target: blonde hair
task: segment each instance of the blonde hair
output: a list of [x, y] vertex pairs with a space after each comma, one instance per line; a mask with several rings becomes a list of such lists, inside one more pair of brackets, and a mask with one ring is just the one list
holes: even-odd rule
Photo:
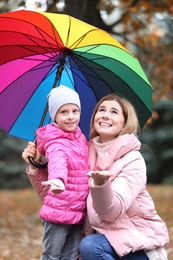
[[134, 106], [124, 97], [122, 97], [114, 93], [108, 95], [103, 97], [97, 104], [93, 112], [90, 123], [90, 137], [93, 138], [99, 135], [96, 131], [94, 127], [94, 122], [95, 114], [97, 113], [98, 109], [103, 102], [106, 101], [116, 101], [121, 106], [123, 113], [125, 121], [125, 127], [124, 127], [119, 135], [127, 134], [131, 134], [132, 133], [136, 135], [140, 132], [140, 128], [138, 119]]

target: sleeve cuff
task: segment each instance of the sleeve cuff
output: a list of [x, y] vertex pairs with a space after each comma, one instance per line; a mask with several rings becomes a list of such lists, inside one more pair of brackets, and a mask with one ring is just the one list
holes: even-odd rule
[[37, 167], [36, 169], [32, 169], [29, 165], [28, 168], [29, 169], [27, 169], [29, 173], [35, 173], [37, 171]]
[[107, 181], [106, 181], [101, 185], [96, 185], [94, 184], [94, 180], [92, 178], [89, 183], [91, 188], [92, 186], [94, 189], [94, 187], [98, 188], [101, 187], [107, 183]]

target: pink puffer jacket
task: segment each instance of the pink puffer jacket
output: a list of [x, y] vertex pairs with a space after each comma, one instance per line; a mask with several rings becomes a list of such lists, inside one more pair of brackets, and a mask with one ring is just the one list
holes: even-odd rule
[[[107, 183], [100, 187], [94, 186], [90, 182], [90, 193], [87, 202], [87, 207], [89, 219], [92, 226], [99, 233], [104, 234], [120, 257], [127, 254], [131, 251], [134, 252], [142, 249], [146, 250], [150, 250], [164, 246], [169, 241], [168, 232], [165, 224], [156, 212], [153, 201], [146, 189], [146, 166], [143, 158], [138, 150], [140, 149], [140, 141], [132, 134], [130, 135], [126, 134], [118, 137], [101, 156], [102, 144], [96, 143], [96, 140], [90, 142], [89, 149], [91, 169], [108, 170], [112, 171], [114, 174]], [[97, 151], [101, 155], [97, 158]]]
[[[39, 151], [44, 154], [48, 162], [48, 167], [49, 171], [48, 175], [48, 179], [62, 179], [65, 185], [65, 191], [60, 194], [54, 194], [49, 189], [46, 197], [47, 190], [43, 190], [44, 186], [40, 186], [40, 180], [45, 180], [46, 172], [42, 170], [40, 170], [33, 174], [29, 174], [30, 179], [40, 198], [43, 199], [44, 203], [40, 210], [40, 217], [45, 220], [53, 223], [72, 224], [82, 224], [86, 216], [86, 200], [88, 193], [88, 178], [86, 175], [89, 169], [88, 154], [88, 145], [85, 137], [82, 133], [79, 127], [73, 132], [65, 132], [57, 126], [50, 124], [37, 130], [37, 146]], [[38, 174], [44, 172], [44, 176], [38, 179]]]

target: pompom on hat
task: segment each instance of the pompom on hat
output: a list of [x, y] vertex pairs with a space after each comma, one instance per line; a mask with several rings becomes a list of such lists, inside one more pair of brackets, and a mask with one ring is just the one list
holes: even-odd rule
[[76, 92], [70, 88], [63, 85], [60, 85], [59, 87], [53, 88], [47, 96], [48, 100], [49, 113], [52, 120], [55, 121], [55, 118], [56, 114], [60, 107], [66, 104], [70, 104], [69, 103], [77, 105], [79, 108], [80, 109], [81, 109], [81, 105], [78, 93]]

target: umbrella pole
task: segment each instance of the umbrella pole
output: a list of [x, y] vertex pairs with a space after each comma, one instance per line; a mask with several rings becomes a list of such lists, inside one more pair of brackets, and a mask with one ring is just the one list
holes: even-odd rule
[[[52, 89], [56, 87], [58, 80], [62, 73], [64, 67], [65, 61], [67, 55], [67, 51], [65, 51], [63, 56], [61, 60], [60, 59], [60, 63], [58, 67], [54, 83]], [[47, 103], [42, 117], [40, 122], [39, 126], [40, 128], [43, 124], [48, 110], [48, 103]]]
[[65, 51], [63, 56], [61, 60], [60, 59], [60, 63], [58, 67], [55, 79], [52, 89], [55, 88], [59, 78], [61, 75], [64, 67], [65, 61], [67, 55], [67, 51]]
[[[58, 67], [54, 83], [52, 89], [56, 87], [59, 77], [60, 77], [63, 70], [64, 65], [67, 53], [67, 50], [65, 50], [64, 54], [61, 60], [60, 61], [60, 65]], [[41, 164], [40, 164], [36, 162], [35, 161], [32, 157], [29, 157], [28, 159], [32, 165], [33, 165], [38, 168], [42, 169], [47, 168], [47, 163]], [[39, 125], [39, 128], [42, 127], [43, 124], [48, 110], [48, 103], [47, 103]], [[35, 142], [36, 144], [36, 140], [35, 138]]]

